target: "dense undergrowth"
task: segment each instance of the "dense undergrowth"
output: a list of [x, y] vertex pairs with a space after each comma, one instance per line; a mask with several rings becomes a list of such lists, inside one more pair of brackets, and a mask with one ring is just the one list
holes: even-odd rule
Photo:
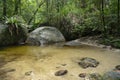
[[103, 40], [101, 40], [101, 43], [106, 45], [111, 46], [116, 48], [120, 48], [120, 37], [110, 37], [106, 38], [103, 38]]

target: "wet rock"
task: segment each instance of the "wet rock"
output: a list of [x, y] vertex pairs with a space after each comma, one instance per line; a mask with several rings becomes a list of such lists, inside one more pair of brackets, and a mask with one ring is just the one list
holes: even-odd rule
[[89, 67], [97, 67], [99, 64], [100, 63], [96, 60], [92, 58], [85, 57], [85, 58], [80, 59], [80, 61], [78, 63], [81, 67], [85, 69]]
[[79, 77], [84, 79], [85, 80], [102, 80], [102, 76], [100, 74], [96, 73], [87, 74], [85, 73], [81, 73], [80, 72]]
[[120, 65], [118, 65], [114, 68], [117, 70], [120, 70]]
[[90, 75], [89, 80], [102, 80], [102, 76], [100, 74], [96, 73], [93, 73], [89, 75], [89, 77]]
[[86, 73], [81, 73], [80, 72], [79, 77], [84, 78], [86, 77]]
[[65, 40], [64, 36], [62, 34], [59, 30], [54, 27], [50, 27], [44, 26], [45, 27], [40, 27], [31, 32], [26, 41], [26, 43], [30, 44], [31, 45], [38, 45], [38, 46], [42, 45], [46, 45], [55, 43], [64, 42]]
[[78, 40], [74, 40], [72, 41], [67, 42], [63, 45], [66, 46], [72, 47], [77, 46], [81, 46], [81, 44]]
[[103, 80], [120, 80], [120, 72], [115, 71], [111, 71], [106, 73], [103, 75]]
[[68, 73], [68, 71], [66, 70], [60, 70], [56, 72], [55, 75], [56, 76], [62, 76]]

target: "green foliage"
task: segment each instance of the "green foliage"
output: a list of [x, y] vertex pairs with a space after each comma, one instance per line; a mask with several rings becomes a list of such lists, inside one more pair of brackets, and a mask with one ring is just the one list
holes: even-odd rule
[[[103, 0], [104, 9], [104, 13], [100, 10], [102, 10], [102, 0], [21, 0], [21, 3], [19, 3], [18, 14], [22, 16], [26, 23], [28, 23], [31, 18], [33, 17], [33, 19], [30, 24], [33, 27], [30, 27], [30, 31], [31, 31], [40, 26], [46, 25], [50, 26], [54, 26], [61, 30], [61, 31], [67, 39], [74, 39], [80, 36], [91, 35], [102, 34], [113, 35], [117, 36], [120, 32], [120, 28], [117, 21], [118, 17], [117, 14], [118, 10], [117, 3], [118, 5], [118, 0]], [[7, 0], [7, 14], [6, 16], [11, 18], [8, 18], [6, 22], [7, 23], [12, 23], [12, 25], [14, 24], [16, 28], [20, 26], [17, 25], [20, 25], [25, 22], [17, 16], [16, 17], [14, 16], [15, 10], [16, 0]], [[4, 1], [0, 1], [0, 18], [2, 18], [3, 3], [2, 2]], [[103, 16], [104, 14], [105, 24], [104, 26], [103, 24], [102, 16]], [[44, 3], [43, 5], [39, 7], [39, 3], [40, 5], [43, 1]], [[34, 16], [34, 13], [37, 8], [38, 10], [37, 12]], [[13, 17], [11, 17], [12, 15]]]
[[8, 18], [6, 17], [5, 23], [8, 24], [9, 28], [9, 33], [10, 31], [11, 35], [13, 34], [13, 30], [16, 29], [16, 33], [18, 34], [18, 28], [24, 25], [25, 22], [22, 17], [15, 15], [15, 16]]
[[23, 20], [22, 16], [15, 15], [9, 18], [6, 17], [6, 22], [4, 23], [9, 24], [15, 24], [20, 25], [25, 23], [24, 18]]
[[108, 37], [103, 39], [101, 42], [102, 44], [109, 45], [113, 47], [120, 48], [120, 38], [117, 38], [109, 36]]

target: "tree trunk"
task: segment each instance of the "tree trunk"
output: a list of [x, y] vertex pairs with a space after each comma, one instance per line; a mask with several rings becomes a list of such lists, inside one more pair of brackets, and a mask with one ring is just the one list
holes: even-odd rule
[[47, 10], [46, 18], [49, 25], [50, 20], [49, 22], [50, 17], [49, 14], [50, 13], [49, 10], [50, 5], [49, 7], [50, 3], [50, 0], [46, 0], [46, 12]]
[[118, 24], [120, 30], [120, 0], [118, 0]]
[[102, 23], [103, 29], [104, 27], [103, 35], [106, 36], [107, 32], [106, 30], [105, 23], [104, 10], [104, 0], [101, 0], [101, 11]]
[[15, 0], [14, 9], [14, 15], [18, 14], [18, 0]]
[[103, 25], [105, 28], [105, 24], [104, 13], [104, 0], [102, 0], [102, 5], [101, 3], [102, 7], [102, 19]]
[[19, 5], [19, 14], [21, 14], [21, 10], [22, 12], [21, 7], [21, 0], [18, 1]]
[[7, 14], [7, 10], [6, 12], [7, 7], [6, 0], [3, 0], [3, 16], [5, 17]]
[[48, 13], [49, 11], [49, 0], [46, 0], [46, 9]]

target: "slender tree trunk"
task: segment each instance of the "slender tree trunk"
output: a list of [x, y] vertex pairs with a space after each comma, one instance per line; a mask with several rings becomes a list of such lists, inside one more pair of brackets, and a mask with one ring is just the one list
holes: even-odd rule
[[56, 1], [56, 6], [58, 14], [60, 11], [60, 2], [58, 1]]
[[18, 4], [19, 2], [19, 14], [21, 14], [21, 10], [22, 12], [21, 7], [21, 0], [19, 0]]
[[7, 10], [6, 12], [7, 7], [6, 0], [3, 0], [3, 16], [6, 16], [7, 14]]
[[50, 5], [49, 7], [50, 3], [50, 0], [46, 0], [46, 12], [47, 10], [46, 18], [49, 25], [50, 20], [49, 22], [50, 17], [49, 14], [49, 9]]
[[49, 11], [49, 0], [46, 0], [46, 9], [48, 13]]
[[102, 0], [102, 5], [101, 3], [102, 11], [102, 19], [103, 25], [105, 28], [105, 24], [104, 13], [104, 0]]
[[120, 0], [118, 0], [118, 24], [120, 30]]
[[14, 9], [14, 15], [18, 14], [18, 0], [15, 0]]
[[103, 34], [105, 37], [107, 33], [105, 25], [105, 23], [104, 10], [104, 0], [101, 0], [101, 15], [102, 19], [101, 22], [102, 20], [102, 25], [104, 29]]

